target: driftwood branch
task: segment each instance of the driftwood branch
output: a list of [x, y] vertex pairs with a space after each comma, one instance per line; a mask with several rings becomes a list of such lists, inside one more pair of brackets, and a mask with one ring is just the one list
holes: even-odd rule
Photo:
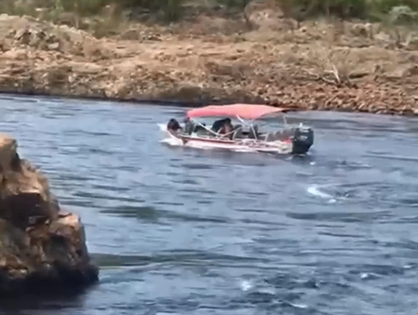
[[[350, 79], [354, 78], [363, 77], [367, 75], [363, 73], [359, 75], [360, 74], [355, 74], [341, 75], [337, 67], [332, 63], [328, 60], [328, 65], [329, 63], [332, 69], [323, 71], [323, 74], [318, 74], [303, 68], [301, 70], [311, 76], [316, 80], [320, 80], [329, 84], [337, 85], [340, 86], [344, 84], [348, 85], [350, 87], [351, 83]], [[333, 79], [326, 78], [326, 75], [331, 75]]]
[[326, 83], [335, 85], [336, 83], [335, 81], [328, 79], [327, 78], [323, 76], [312, 72], [306, 69], [302, 68], [301, 70], [303, 71], [314, 78], [315, 79], [313, 80], [322, 81]]

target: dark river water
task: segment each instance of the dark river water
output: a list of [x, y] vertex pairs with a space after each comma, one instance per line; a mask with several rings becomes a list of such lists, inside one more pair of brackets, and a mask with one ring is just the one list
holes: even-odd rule
[[100, 283], [80, 296], [66, 299], [24, 300], [11, 304], [5, 314], [58, 315], [124, 315], [189, 314], [256, 315], [279, 314], [375, 315], [414, 314], [418, 307], [418, 120], [382, 116], [316, 112], [292, 114], [293, 121], [305, 120], [316, 130], [316, 142], [309, 157], [294, 159], [250, 153], [234, 153], [174, 147], [159, 142], [163, 137], [157, 125], [173, 117], [182, 118], [183, 109], [173, 107], [145, 106], [50, 99], [18, 98], [4, 96], [0, 98], [1, 130], [18, 138], [21, 155], [43, 169], [63, 207], [80, 214], [86, 226], [89, 251], [101, 268]]

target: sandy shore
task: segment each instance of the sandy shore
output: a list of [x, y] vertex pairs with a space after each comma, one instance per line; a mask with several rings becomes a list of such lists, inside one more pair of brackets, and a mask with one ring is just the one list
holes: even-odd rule
[[168, 28], [134, 25], [117, 37], [97, 39], [90, 34], [67, 26], [58, 26], [29, 17], [0, 15], [0, 92], [127, 100], [171, 100], [197, 104], [239, 102], [256, 102], [314, 110], [332, 110], [411, 115], [418, 113], [418, 93], [416, 89], [418, 82], [418, 41], [410, 33], [406, 42], [396, 42], [376, 25], [366, 24], [309, 22], [296, 29], [293, 21], [283, 18], [275, 10], [266, 9], [253, 12], [250, 17], [255, 27], [250, 31], [243, 32], [245, 25], [243, 21], [201, 16], [196, 22], [184, 22]]

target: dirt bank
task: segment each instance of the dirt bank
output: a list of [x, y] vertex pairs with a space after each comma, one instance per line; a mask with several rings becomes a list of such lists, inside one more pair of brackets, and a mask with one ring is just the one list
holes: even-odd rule
[[65, 96], [110, 98], [123, 100], [134, 99], [158, 99], [205, 103], [233, 102], [237, 101], [270, 103], [307, 109], [357, 111], [379, 113], [413, 114], [418, 113], [418, 93], [415, 88], [418, 83], [418, 42], [412, 33], [408, 33], [405, 40], [395, 40], [376, 25], [367, 24], [306, 22], [297, 29], [295, 21], [283, 18], [278, 10], [263, 8], [250, 13], [253, 30], [243, 32], [246, 28], [244, 21], [202, 16], [194, 21], [182, 22], [169, 28], [134, 25], [121, 34], [112, 38], [97, 39], [88, 33], [66, 26], [58, 26], [36, 20], [30, 17], [0, 15], [0, 91], [15, 93], [34, 93]]

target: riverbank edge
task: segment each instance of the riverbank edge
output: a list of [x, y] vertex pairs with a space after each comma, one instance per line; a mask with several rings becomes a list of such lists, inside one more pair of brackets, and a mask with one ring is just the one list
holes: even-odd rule
[[[56, 93], [34, 92], [24, 92], [6, 91], [0, 90], [0, 95], [7, 95], [19, 97], [31, 97], [54, 98], [58, 98], [66, 100], [93, 101], [105, 102], [120, 103], [129, 104], [144, 105], [167, 106], [171, 106], [189, 108], [193, 108], [205, 106], [210, 105], [225, 105], [239, 102], [215, 102], [211, 103], [205, 102], [183, 101], [179, 100], [143, 98], [145, 99], [137, 98], [125, 98], [92, 96], [74, 95], [62, 94]], [[267, 105], [267, 103], [250, 102], [247, 104], [262, 104]]]
[[[418, 112], [418, 97], [411, 92], [418, 76], [412, 61], [418, 57], [418, 52], [399, 52], [366, 38], [346, 35], [355, 25], [347, 24], [345, 33], [338, 33], [339, 41], [329, 41], [327, 35], [337, 32], [337, 25], [325, 23], [309, 28], [305, 26], [297, 30], [260, 29], [246, 35], [244, 42], [236, 41], [236, 34], [224, 35], [218, 29], [199, 35], [199, 28], [216, 25], [212, 21], [194, 22], [187, 29], [168, 34], [166, 29], [161, 30], [158, 39], [141, 39], [116, 37], [99, 39], [86, 32], [64, 25], [57, 25], [26, 16], [1, 15], [0, 24], [0, 52], [0, 93], [27, 96], [51, 97], [136, 104], [167, 105], [182, 107], [199, 107], [212, 104], [217, 105], [236, 103], [262, 104], [304, 111], [354, 112], [408, 116], [416, 116]], [[133, 25], [132, 34], [140, 35], [151, 30], [145, 26]], [[358, 50], [355, 40], [364, 41], [364, 50]], [[324, 50], [317, 52], [325, 44], [331, 45]], [[282, 18], [270, 20], [285, 23]], [[397, 67], [396, 58], [403, 62]], [[232, 23], [223, 19], [218, 23]]]
[[[212, 102], [204, 101], [188, 101], [158, 98], [125, 98], [93, 96], [75, 95], [55, 93], [36, 92], [8, 91], [0, 90], [0, 95], [7, 95], [19, 97], [31, 97], [54, 98], [58, 98], [68, 100], [110, 102], [114, 103], [138, 105], [139, 106], [143, 105], [162, 106], [170, 106], [188, 109], [202, 107], [212, 105], [225, 105], [237, 103], [243, 103], [241, 100], [225, 99]], [[359, 113], [375, 115], [393, 116], [414, 117], [418, 117], [418, 111], [414, 113], [408, 112], [380, 112], [362, 111], [353, 109], [341, 108], [325, 108], [309, 109], [290, 107], [296, 111], [305, 111], [326, 112]], [[256, 101], [243, 102], [246, 104], [261, 105], [268, 105], [276, 107], [280, 107], [281, 106], [273, 105], [269, 102], [265, 101], [258, 102]]]

